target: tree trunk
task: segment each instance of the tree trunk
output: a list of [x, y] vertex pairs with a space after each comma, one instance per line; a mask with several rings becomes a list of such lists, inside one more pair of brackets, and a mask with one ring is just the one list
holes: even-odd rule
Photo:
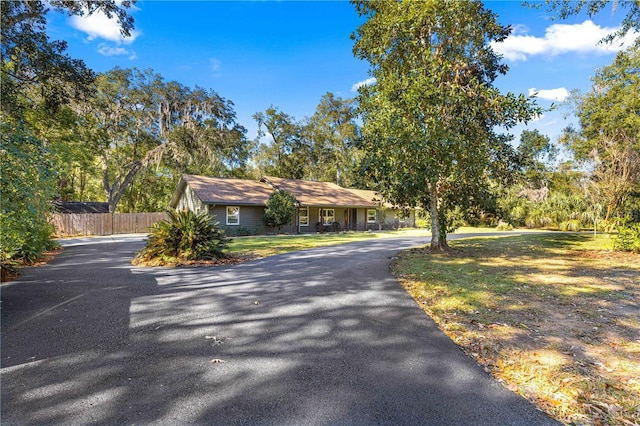
[[446, 234], [442, 235], [440, 225], [438, 210], [438, 197], [436, 183], [432, 183], [429, 188], [430, 192], [430, 205], [431, 227], [431, 232], [432, 236], [430, 249], [433, 251], [445, 251], [449, 249], [446, 241]]
[[159, 163], [164, 153], [168, 148], [169, 143], [162, 143], [147, 153], [141, 161], [133, 161], [126, 166], [129, 168], [121, 184], [120, 181], [121, 175], [116, 177], [112, 186], [109, 182], [109, 176], [108, 161], [107, 157], [103, 153], [102, 160], [103, 184], [109, 206], [110, 213], [114, 213], [118, 203], [124, 193], [125, 189], [129, 186], [140, 169], [147, 167], [150, 163]]

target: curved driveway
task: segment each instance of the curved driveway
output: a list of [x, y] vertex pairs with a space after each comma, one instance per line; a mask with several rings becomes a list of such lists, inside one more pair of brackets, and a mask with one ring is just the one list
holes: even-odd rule
[[142, 246], [142, 241], [126, 241], [68, 247], [48, 266], [27, 269], [18, 282], [2, 286], [2, 382], [1, 420], [2, 425], [76, 424], [155, 424], [372, 425], [376, 424], [465, 425], [531, 425], [556, 424], [526, 401], [495, 382], [444, 335], [390, 275], [389, 261], [401, 249], [425, 243], [424, 238], [393, 238], [296, 252], [234, 266], [205, 268], [145, 269], [130, 266], [133, 253]]

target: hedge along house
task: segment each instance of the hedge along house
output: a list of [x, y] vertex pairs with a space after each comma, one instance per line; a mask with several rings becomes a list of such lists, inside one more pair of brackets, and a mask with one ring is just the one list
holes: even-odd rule
[[264, 221], [264, 214], [266, 203], [273, 192], [277, 190], [283, 190], [293, 195], [297, 202], [297, 211], [289, 224], [282, 227], [281, 231], [288, 233], [309, 233], [345, 230], [368, 230], [367, 213], [379, 207], [376, 203], [362, 197], [352, 190], [346, 189], [332, 183], [267, 177], [257, 180], [246, 180], [200, 176], [184, 174], [181, 179], [171, 199], [170, 206], [178, 210], [188, 209], [198, 213], [205, 212], [215, 216], [221, 227], [231, 235], [260, 234], [276, 231], [267, 227]]

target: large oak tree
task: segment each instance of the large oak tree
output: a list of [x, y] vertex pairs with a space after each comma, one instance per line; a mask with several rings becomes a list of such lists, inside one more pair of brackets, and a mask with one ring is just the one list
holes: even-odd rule
[[486, 200], [487, 179], [501, 177], [512, 169], [515, 154], [508, 142], [510, 137], [496, 133], [496, 126], [510, 127], [535, 115], [538, 111], [525, 95], [501, 94], [493, 84], [497, 76], [508, 71], [489, 43], [505, 40], [511, 28], [498, 24], [496, 15], [477, 2], [433, 0], [417, 1], [372, 0], [353, 2], [359, 14], [367, 19], [352, 37], [355, 41], [354, 54], [370, 63], [370, 72], [377, 82], [359, 89], [360, 105], [364, 123], [361, 147], [364, 151], [363, 170], [369, 180], [377, 183], [377, 189], [390, 201], [400, 206], [422, 206], [430, 213], [432, 234], [431, 247], [436, 250], [447, 249], [446, 235], [453, 225], [449, 214], [455, 209], [466, 211]]
[[102, 172], [102, 184], [110, 211], [114, 212], [121, 198], [139, 172], [153, 165], [169, 162], [177, 172], [206, 173], [224, 175], [235, 167], [243, 168], [249, 153], [244, 128], [237, 123], [232, 103], [218, 95], [215, 91], [196, 87], [192, 89], [174, 81], [165, 82], [160, 75], [148, 70], [116, 68], [98, 76], [95, 95], [89, 102], [78, 105], [80, 115], [84, 117], [88, 133], [87, 138], [95, 143]]

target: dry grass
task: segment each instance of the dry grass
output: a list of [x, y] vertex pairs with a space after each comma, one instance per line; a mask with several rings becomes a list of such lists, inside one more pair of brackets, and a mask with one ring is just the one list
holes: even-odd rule
[[609, 252], [603, 249], [612, 243], [607, 237], [576, 234], [542, 234], [452, 241], [453, 252], [432, 254], [424, 249], [407, 251], [394, 262], [393, 268], [407, 290], [450, 337], [506, 386], [528, 398], [553, 417], [567, 424], [597, 425], [601, 424], [640, 425], [640, 255]]

